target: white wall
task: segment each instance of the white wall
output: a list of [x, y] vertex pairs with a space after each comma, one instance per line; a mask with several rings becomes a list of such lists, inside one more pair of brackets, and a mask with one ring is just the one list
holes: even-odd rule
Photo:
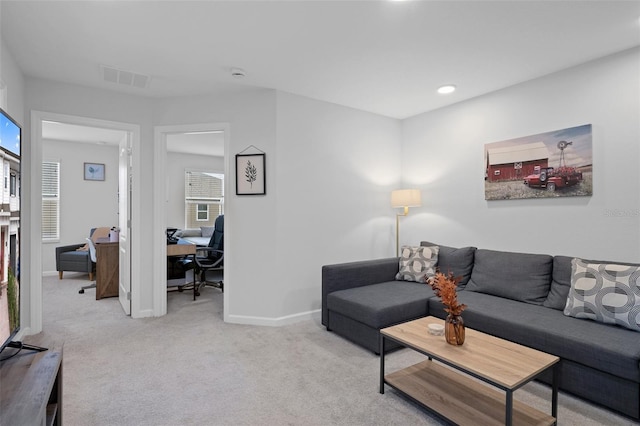
[[[424, 239], [457, 246], [468, 244], [495, 249], [567, 254], [602, 259], [639, 260], [640, 218], [632, 213], [640, 207], [639, 145], [638, 50], [634, 50], [401, 122], [352, 109], [269, 90], [253, 90], [222, 96], [205, 96], [155, 100], [29, 78], [26, 82], [26, 110], [47, 111], [138, 124], [142, 130], [139, 152], [143, 159], [140, 182], [135, 182], [142, 191], [139, 208], [154, 205], [153, 180], [166, 177], [153, 176], [154, 126], [228, 122], [231, 136], [224, 167], [228, 171], [226, 209], [225, 319], [232, 322], [278, 325], [305, 315], [320, 307], [320, 268], [322, 264], [394, 255], [394, 211], [389, 206], [389, 192], [401, 185], [423, 188], [423, 204], [402, 221], [401, 234], [403, 243], [416, 243]], [[594, 197], [587, 198], [503, 201], [485, 202], [483, 186], [483, 144], [587, 123], [594, 124]], [[235, 196], [235, 155], [252, 144], [266, 152], [267, 192], [265, 196]], [[140, 229], [142, 240], [151, 241], [156, 232], [146, 216], [134, 222]], [[149, 250], [142, 250], [140, 266], [143, 276], [153, 276], [154, 261]], [[153, 283], [144, 282], [141, 309], [153, 309]], [[607, 211], [631, 212], [626, 216], [606, 216]]]
[[[118, 226], [118, 146], [111, 146], [49, 140], [44, 140], [43, 145], [43, 160], [60, 161], [60, 240], [56, 242], [42, 243], [42, 271], [46, 274], [54, 273], [56, 269], [55, 260], [55, 246], [83, 243], [88, 236], [91, 228], [103, 226]], [[84, 181], [83, 166], [85, 162], [100, 163], [105, 164], [105, 181]]]
[[[153, 281], [134, 278], [152, 276], [153, 268], [151, 251], [141, 249], [147, 241], [151, 240], [153, 230], [152, 221], [141, 217], [143, 213], [148, 215], [153, 202], [153, 192], [142, 188], [152, 188], [153, 178], [153, 162], [146, 159], [153, 158], [152, 102], [144, 97], [126, 95], [115, 92], [27, 77], [25, 81], [25, 107], [28, 112], [36, 111], [82, 117], [120, 123], [132, 124], [126, 128], [140, 129], [139, 141], [132, 147], [137, 159], [144, 159], [134, 172], [132, 185], [134, 196], [132, 223], [136, 223], [130, 238], [134, 259], [131, 268], [133, 277], [138, 286], [132, 293], [132, 316], [152, 316], [154, 305], [154, 290]], [[23, 132], [23, 139], [29, 140], [32, 145], [32, 152], [41, 154], [42, 146], [38, 147], [35, 138], [31, 138], [31, 115], [25, 124], [26, 136]], [[31, 259], [31, 266], [41, 269], [40, 263], [41, 259]], [[31, 301], [28, 296], [24, 302], [37, 305], [37, 294]], [[31, 217], [33, 225], [39, 222], [40, 217]], [[37, 317], [34, 312], [31, 317]], [[33, 318], [35, 324], [38, 318]]]
[[20, 251], [21, 275], [20, 279], [21, 295], [20, 306], [21, 328], [19, 339], [24, 332], [28, 334], [30, 326], [31, 308], [30, 304], [31, 296], [31, 290], [28, 284], [31, 279], [31, 272], [27, 266], [32, 259], [29, 253], [28, 246], [32, 231], [30, 226], [32, 214], [31, 204], [29, 198], [31, 183], [31, 157], [27, 146], [28, 140], [25, 136], [25, 82], [22, 74], [0, 35], [0, 78], [6, 86], [6, 110], [23, 128], [21, 143], [22, 147], [21, 168], [21, 190], [20, 194], [21, 200]]
[[24, 127], [24, 78], [13, 58], [12, 54], [10, 53], [0, 35], [0, 78], [6, 86], [7, 100], [6, 110], [11, 116], [15, 120]]
[[224, 157], [185, 154], [183, 153], [167, 152], [167, 193], [168, 197], [166, 221], [166, 227], [184, 228], [185, 224], [185, 206], [184, 201], [185, 193], [184, 189], [185, 181], [185, 170], [206, 171], [224, 173]]
[[[423, 239], [454, 246], [472, 245], [482, 248], [567, 255], [596, 259], [631, 261], [640, 261], [640, 65], [640, 48], [628, 51], [522, 84], [446, 108], [408, 119], [403, 124], [403, 180], [422, 189], [423, 207], [412, 210], [411, 216], [404, 222], [402, 240], [414, 245]], [[543, 199], [484, 201], [483, 144], [590, 123], [593, 125], [593, 196]]]
[[276, 217], [275, 154], [276, 147], [275, 94], [274, 90], [253, 90], [233, 95], [189, 97], [160, 100], [154, 108], [155, 125], [160, 126], [206, 123], [229, 123], [230, 147], [225, 147], [227, 176], [234, 176], [235, 155], [253, 145], [266, 152], [267, 175], [267, 196], [239, 197], [235, 195], [235, 180], [227, 179], [225, 205], [225, 320], [235, 322], [250, 322], [257, 318], [271, 317], [271, 308], [275, 294], [267, 288], [278, 279], [279, 273], [273, 266], [276, 261], [273, 245], [276, 238], [275, 222]]
[[[206, 97], [171, 99], [160, 102], [155, 113], [157, 125], [215, 122], [230, 123], [230, 148], [226, 157], [229, 172], [225, 200], [225, 287], [227, 318], [230, 322], [276, 325], [297, 319], [320, 307], [320, 269], [322, 264], [353, 259], [387, 256], [393, 254], [393, 212], [389, 206], [389, 194], [392, 186], [400, 181], [399, 166], [400, 123], [395, 120], [335, 105], [268, 90], [263, 90], [226, 97]], [[235, 155], [251, 145], [266, 153], [267, 191], [265, 196], [235, 196]]]
[[271, 314], [276, 317], [321, 309], [321, 267], [326, 264], [393, 256], [395, 249], [395, 213], [390, 206], [390, 192], [400, 183], [400, 121], [328, 103], [279, 92], [277, 114], [277, 215], [275, 248], [277, 253], [278, 280], [270, 284], [270, 291], [279, 295]]

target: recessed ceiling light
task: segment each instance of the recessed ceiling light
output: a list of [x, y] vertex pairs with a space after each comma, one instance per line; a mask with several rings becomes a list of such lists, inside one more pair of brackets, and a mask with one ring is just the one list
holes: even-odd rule
[[448, 94], [452, 93], [456, 90], [456, 86], [451, 84], [447, 85], [444, 85], [438, 88], [437, 91], [440, 94]]

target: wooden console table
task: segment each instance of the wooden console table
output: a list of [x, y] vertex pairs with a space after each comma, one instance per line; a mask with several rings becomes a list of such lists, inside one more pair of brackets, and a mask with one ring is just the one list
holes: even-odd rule
[[119, 242], [105, 242], [98, 240], [96, 244], [96, 300], [108, 297], [117, 297], [119, 294]]
[[[33, 352], [25, 348], [14, 357], [0, 362], [0, 425], [24, 426], [39, 425], [63, 425], [62, 398], [63, 394], [62, 357], [62, 348], [51, 347], [43, 352]], [[13, 349], [6, 349], [0, 356], [5, 358]]]

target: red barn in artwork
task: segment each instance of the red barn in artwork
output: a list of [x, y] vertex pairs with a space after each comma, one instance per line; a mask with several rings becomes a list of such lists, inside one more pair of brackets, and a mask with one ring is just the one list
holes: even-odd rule
[[493, 182], [501, 181], [520, 180], [529, 175], [535, 173], [536, 169], [543, 167], [548, 167], [549, 153], [546, 145], [542, 142], [533, 142], [535, 143], [508, 146], [499, 148], [491, 148], [487, 150], [486, 163], [486, 180]]

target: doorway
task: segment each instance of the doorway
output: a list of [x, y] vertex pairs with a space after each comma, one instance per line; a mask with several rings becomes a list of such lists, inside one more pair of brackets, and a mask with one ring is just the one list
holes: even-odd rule
[[[125, 149], [129, 158], [128, 165], [127, 182], [133, 190], [130, 197], [131, 203], [124, 205], [124, 211], [120, 201], [119, 216], [126, 215], [125, 224], [135, 222], [135, 217], [138, 213], [135, 207], [139, 196], [139, 190], [135, 186], [135, 182], [139, 182], [139, 157], [140, 131], [140, 127], [136, 125], [47, 112], [31, 111], [31, 144], [29, 152], [30, 179], [29, 186], [31, 190], [28, 200], [31, 207], [31, 214], [30, 218], [31, 230], [28, 240], [30, 243], [29, 252], [25, 254], [29, 266], [28, 270], [31, 287], [29, 313], [30, 333], [39, 333], [42, 329], [42, 245], [41, 228], [42, 206], [42, 171], [41, 166], [43, 159], [43, 129], [46, 123], [63, 123], [69, 126], [77, 126], [82, 128], [101, 129], [120, 134], [118, 150]], [[124, 233], [125, 240], [124, 247], [131, 261], [120, 265], [120, 275], [130, 283], [139, 283], [140, 272], [135, 261], [136, 254], [130, 247], [131, 241], [140, 241], [139, 233], [134, 227], [132, 232]], [[138, 313], [140, 289], [134, 285], [130, 291], [130, 295], [125, 295], [126, 304], [122, 306], [123, 310], [135, 317]], [[119, 184], [122, 179], [121, 173], [117, 173]], [[123, 237], [121, 236], [121, 247], [123, 244]], [[118, 222], [122, 223], [121, 216]]]
[[[187, 169], [195, 169], [186, 165], [182, 166], [180, 174], [174, 166], [174, 177], [168, 178], [168, 172], [171, 167], [170, 160], [172, 156], [181, 154], [192, 155], [208, 155], [214, 158], [220, 157], [221, 161], [206, 170], [206, 166], [200, 165], [196, 167], [198, 171], [207, 172], [220, 172], [225, 176], [229, 176], [227, 155], [229, 143], [229, 125], [225, 123], [203, 123], [199, 124], [168, 126], [156, 126], [155, 131], [155, 144], [154, 171], [155, 175], [162, 178], [154, 179], [154, 193], [164, 195], [155, 199], [154, 209], [156, 213], [154, 226], [156, 239], [154, 246], [154, 282], [158, 287], [158, 291], [153, 292], [159, 297], [155, 301], [158, 306], [162, 306], [162, 315], [167, 313], [167, 296], [166, 287], [160, 288], [165, 285], [167, 276], [166, 263], [166, 230], [168, 226], [184, 227], [186, 220], [177, 218], [184, 218], [185, 210], [184, 201], [176, 203], [175, 193], [180, 186], [185, 187], [184, 174]], [[227, 314], [228, 299], [228, 291], [224, 291], [223, 296], [223, 309], [225, 319]], [[229, 179], [225, 178], [223, 193], [229, 194]], [[227, 245], [225, 239], [225, 251]]]

